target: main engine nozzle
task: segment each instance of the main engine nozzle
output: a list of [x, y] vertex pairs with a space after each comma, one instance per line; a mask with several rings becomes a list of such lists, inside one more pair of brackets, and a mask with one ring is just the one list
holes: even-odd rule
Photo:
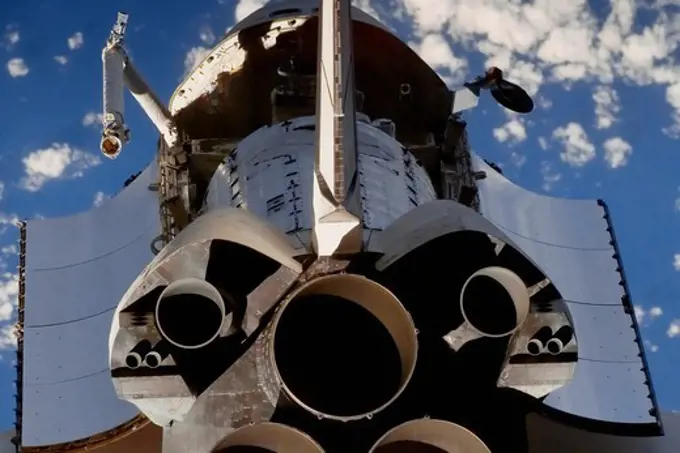
[[274, 423], [263, 423], [260, 424], [242, 427], [224, 438], [212, 451], [212, 453], [323, 453], [323, 449], [310, 437], [303, 433], [286, 425]]
[[469, 430], [459, 425], [446, 421], [431, 419], [420, 419], [407, 422], [392, 429], [382, 436], [371, 449], [370, 453], [470, 453], [490, 453], [489, 449], [482, 440]]
[[281, 307], [272, 321], [270, 337], [270, 352], [275, 373], [280, 380], [282, 389], [291, 400], [318, 417], [346, 421], [369, 417], [390, 405], [402, 392], [410, 380], [415, 368], [418, 348], [416, 329], [410, 315], [397, 298], [387, 288], [362, 276], [349, 274], [339, 274], [318, 278], [299, 288]]
[[519, 276], [506, 268], [494, 266], [481, 269], [470, 276], [464, 284], [460, 296], [460, 305], [463, 317], [470, 327], [482, 336], [496, 338], [504, 337], [513, 333], [523, 324], [528, 315], [530, 303], [529, 294], [526, 286]]
[[225, 303], [219, 291], [212, 285], [206, 281], [195, 278], [186, 278], [172, 282], [160, 295], [155, 310], [156, 325], [161, 336], [171, 344], [184, 349], [197, 349], [208, 345], [219, 336], [226, 318], [226, 308]]

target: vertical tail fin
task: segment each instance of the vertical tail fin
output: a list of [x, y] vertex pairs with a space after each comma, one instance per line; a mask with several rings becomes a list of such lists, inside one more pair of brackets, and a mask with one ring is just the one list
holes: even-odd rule
[[354, 86], [354, 73], [351, 4], [350, 0], [320, 0], [317, 81], [316, 130], [316, 147], [313, 204], [314, 221], [313, 226], [313, 244], [319, 257], [360, 252], [362, 242], [361, 219], [361, 209], [358, 184], [358, 158], [356, 124], [356, 92]]

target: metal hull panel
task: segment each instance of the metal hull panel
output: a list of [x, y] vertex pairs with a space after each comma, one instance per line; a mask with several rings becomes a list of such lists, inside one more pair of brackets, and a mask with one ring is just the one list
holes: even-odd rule
[[155, 161], [116, 197], [98, 208], [75, 216], [27, 222], [26, 297], [24, 339], [23, 416], [22, 445], [31, 447], [75, 441], [105, 432], [125, 423], [138, 414], [136, 408], [116, 396], [109, 373], [107, 335], [116, 306], [131, 283], [152, 258], [150, 243], [160, 232], [157, 193], [148, 190], [148, 185], [156, 181], [156, 166]]

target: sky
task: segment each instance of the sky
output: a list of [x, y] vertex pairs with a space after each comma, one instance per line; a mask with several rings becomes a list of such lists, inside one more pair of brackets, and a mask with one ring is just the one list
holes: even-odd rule
[[[471, 145], [478, 154], [501, 165], [506, 176], [527, 189], [557, 197], [605, 199], [610, 207], [661, 409], [680, 410], [680, 262], [680, 61], [680, 0], [533, 0], [359, 0], [356, 4], [388, 25], [453, 87], [482, 73], [487, 66], [500, 66], [508, 79], [520, 84], [535, 97], [537, 108], [531, 115], [517, 116], [484, 99], [478, 109], [466, 115]], [[133, 139], [116, 161], [101, 158], [98, 150], [101, 115], [101, 49], [119, 9], [131, 14], [126, 45], [139, 70], [165, 102], [186, 73], [199, 62], [228, 28], [267, 1], [255, 0], [168, 0], [161, 2], [66, 0], [23, 0], [19, 2], [0, 2], [0, 432], [14, 421], [14, 341], [11, 330], [16, 321], [17, 273], [17, 220], [68, 215], [94, 208], [119, 191], [125, 178], [145, 167], [154, 155], [157, 133], [129, 96], [126, 100], [126, 119]]]

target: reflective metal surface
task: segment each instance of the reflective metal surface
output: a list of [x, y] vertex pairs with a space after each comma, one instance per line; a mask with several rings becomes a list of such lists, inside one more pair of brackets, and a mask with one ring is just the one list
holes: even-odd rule
[[657, 419], [652, 387], [648, 383], [640, 348], [641, 340], [636, 338], [635, 321], [624, 288], [604, 210], [595, 200], [575, 200], [559, 199], [536, 194], [516, 186], [490, 167], [479, 156], [473, 156], [475, 170], [484, 172], [486, 177], [477, 182], [482, 213], [495, 224], [548, 274], [566, 302], [574, 322], [576, 336], [579, 342], [579, 358], [573, 382], [549, 395], [543, 404], [568, 414], [600, 422], [657, 425]]
[[114, 310], [121, 297], [140, 271], [152, 258], [149, 244], [159, 232], [157, 193], [150, 191], [147, 186], [155, 181], [156, 167], [155, 161], [118, 196], [99, 207], [88, 212], [69, 217], [31, 221], [27, 223], [26, 294], [24, 341], [23, 420], [22, 446], [39, 446], [78, 440], [109, 430], [128, 421], [137, 414], [135, 407], [117, 398], [109, 375], [107, 338]]
[[[168, 425], [171, 421], [181, 420], [188, 414], [201, 393], [186, 378], [189, 370], [200, 366], [193, 359], [176, 362], [173, 355], [154, 370], [143, 369], [127, 370], [126, 356], [143, 339], [157, 345], [162, 338], [153, 319], [156, 301], [164, 287], [181, 279], [204, 279], [229, 294], [238, 294], [234, 302], [245, 303], [236, 326], [249, 336], [257, 329], [261, 320], [295, 281], [302, 267], [293, 257], [296, 253], [283, 234], [244, 209], [224, 208], [213, 210], [199, 217], [175, 237], [134, 280], [118, 305], [110, 329], [109, 343], [111, 375], [118, 395], [138, 406], [150, 420], [159, 425]], [[236, 401], [228, 404], [233, 412], [244, 413], [251, 407], [245, 403], [245, 399], [256, 400], [252, 406], [257, 412], [260, 408], [251, 383], [257, 384], [257, 377], [250, 379], [254, 369], [249, 355], [232, 366], [233, 372], [226, 377], [228, 396]], [[229, 337], [233, 334], [230, 323], [224, 322], [217, 343], [229, 342]], [[238, 383], [241, 378], [245, 378], [241, 388]], [[222, 366], [221, 361], [209, 361]]]
[[664, 436], [643, 438], [627, 436], [617, 436], [593, 433], [566, 426], [537, 415], [532, 414], [527, 417], [528, 453], [630, 453], [676, 453], [680, 444], [680, 413], [664, 412], [661, 416], [666, 432]]
[[[237, 148], [217, 170], [210, 183], [206, 197], [204, 209], [208, 211], [225, 206], [243, 207], [288, 235], [296, 247], [310, 249], [309, 234], [303, 234], [312, 228], [312, 180], [314, 164], [315, 117], [303, 117], [258, 130], [242, 141]], [[436, 198], [436, 194], [425, 172], [394, 138], [366, 123], [358, 121], [357, 132], [359, 159], [359, 175], [362, 215], [365, 230], [382, 230], [411, 209]]]
[[[402, 268], [400, 274], [409, 275], [415, 285], [420, 285], [418, 292], [425, 295], [431, 288], [423, 287], [420, 280], [424, 275], [414, 277], [413, 273], [427, 269], [429, 273], [437, 270], [427, 267], [454, 257], [456, 261], [447, 266], [450, 275], [442, 275], [435, 281], [429, 281], [428, 286], [442, 284], [434, 298], [446, 293], [451, 295], [449, 301], [455, 301], [464, 291], [464, 281], [460, 288], [451, 282], [458, 271], [470, 275], [493, 263], [480, 263], [480, 256], [486, 256], [482, 247], [466, 251], [466, 241], [442, 243], [441, 239], [458, 235], [468, 241], [472, 240], [471, 234], [486, 240], [488, 249], [493, 247], [495, 259], [502, 261], [511, 275], [516, 271], [525, 275], [525, 280], [516, 280], [517, 276], [510, 279], [518, 285], [524, 284], [531, 300], [529, 305], [515, 304], [514, 313], [518, 318], [505, 352], [505, 358], [496, 386], [513, 388], [539, 399], [570, 382], [574, 374], [577, 346], [577, 339], [573, 339], [560, 356], [553, 359], [546, 359], [545, 354], [530, 361], [523, 360], [528, 353], [527, 343], [542, 327], [549, 327], [554, 333], [563, 326], [573, 328], [567, 308], [558, 291], [550, 282], [551, 275], [525, 255], [523, 250], [491, 222], [474, 210], [452, 200], [436, 200], [417, 207], [397, 220], [385, 230], [371, 238], [371, 248], [384, 254], [376, 261], [376, 269], [384, 271], [393, 266], [399, 269], [400, 261], [407, 261], [412, 253], [418, 254], [419, 249], [427, 251], [425, 261], [421, 261], [416, 269]], [[443, 337], [450, 347], [457, 350], [467, 343], [489, 336], [482, 335], [467, 322], [463, 322]], [[474, 268], [462, 269], [474, 261]], [[440, 241], [436, 247], [427, 248], [436, 241]], [[481, 293], [480, 299], [490, 299]]]

